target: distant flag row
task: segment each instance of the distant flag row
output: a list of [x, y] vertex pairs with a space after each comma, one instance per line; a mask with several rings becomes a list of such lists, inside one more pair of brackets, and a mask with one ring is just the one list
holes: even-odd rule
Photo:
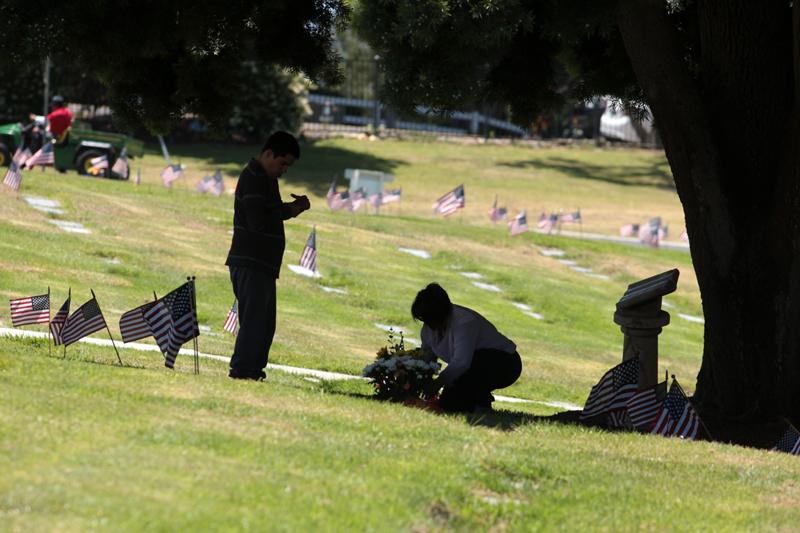
[[[620, 228], [620, 235], [623, 237], [638, 237], [641, 243], [654, 247], [658, 247], [661, 240], [665, 240], [668, 235], [668, 225], [663, 225], [660, 217], [651, 218], [646, 224], [629, 224], [625, 225]], [[684, 239], [685, 232], [680, 237]], [[687, 236], [684, 240], [688, 240]]]
[[643, 389], [638, 389], [639, 359], [635, 357], [623, 362], [606, 372], [600, 380], [591, 390], [579, 419], [584, 420], [606, 414], [609, 427], [627, 428], [664, 436], [675, 436], [692, 440], [697, 439], [702, 426], [702, 422], [696, 410], [675, 378], [667, 392], [666, 381]]
[[330, 210], [335, 212], [344, 209], [353, 212], [357, 211], [363, 204], [368, 203], [377, 209], [382, 205], [400, 201], [402, 192], [401, 188], [381, 191], [367, 196], [362, 188], [351, 193], [348, 191], [338, 191], [335, 180], [331, 184], [326, 195], [326, 202]]

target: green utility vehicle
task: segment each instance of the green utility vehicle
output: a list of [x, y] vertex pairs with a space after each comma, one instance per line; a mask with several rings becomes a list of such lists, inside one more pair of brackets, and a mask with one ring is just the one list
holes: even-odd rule
[[[54, 165], [56, 169], [63, 172], [70, 169], [74, 169], [80, 174], [89, 174], [92, 167], [91, 159], [105, 155], [108, 160], [109, 170], [125, 149], [127, 157], [142, 157], [144, 150], [143, 142], [121, 134], [95, 131], [76, 122], [63, 141], [54, 145]], [[13, 154], [22, 143], [22, 126], [18, 123], [0, 125], [0, 165], [9, 166]], [[109, 171], [107, 175], [112, 178], [125, 180], [129, 178], [130, 165], [126, 165], [128, 169], [124, 176]]]

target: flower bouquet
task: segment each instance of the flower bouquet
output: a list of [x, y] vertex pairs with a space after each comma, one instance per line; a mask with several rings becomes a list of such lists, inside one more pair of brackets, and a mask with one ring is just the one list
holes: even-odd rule
[[363, 368], [363, 376], [369, 378], [375, 389], [376, 397], [380, 399], [407, 403], [419, 400], [426, 384], [432, 381], [441, 366], [436, 360], [430, 361], [426, 359], [421, 349], [417, 348], [409, 350], [405, 349], [402, 331], [399, 342], [395, 342], [394, 332], [390, 329], [389, 336], [389, 345], [383, 347], [377, 352], [375, 361]]

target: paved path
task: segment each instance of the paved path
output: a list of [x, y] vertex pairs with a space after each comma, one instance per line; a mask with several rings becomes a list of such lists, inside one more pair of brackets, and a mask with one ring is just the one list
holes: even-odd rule
[[[269, 363], [267, 368], [293, 374], [327, 380], [363, 380], [363, 377], [348, 374]], [[568, 402], [531, 400], [527, 399], [495, 395], [495, 399], [500, 402], [513, 403], [530, 403], [571, 410], [579, 410], [583, 407]], [[0, 327], [0, 336], [38, 338], [48, 338], [49, 334], [42, 332]], [[162, 353], [157, 345], [134, 342], [132, 343], [118, 343], [118, 349], [130, 349], [142, 351], [150, 351]], [[86, 337], [77, 342], [105, 346], [112, 346], [110, 339]], [[228, 363], [231, 357], [204, 353], [200, 352], [199, 357]], [[193, 355], [192, 350], [184, 348], [180, 350], [179, 355]]]

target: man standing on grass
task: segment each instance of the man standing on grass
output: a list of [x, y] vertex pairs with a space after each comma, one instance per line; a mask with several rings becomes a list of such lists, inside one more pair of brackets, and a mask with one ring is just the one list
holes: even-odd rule
[[278, 278], [285, 246], [284, 220], [297, 216], [311, 207], [307, 196], [291, 194], [295, 201], [283, 202], [280, 195], [278, 180], [301, 155], [296, 138], [287, 132], [279, 131], [271, 135], [258, 156], [249, 162], [239, 177], [235, 194], [233, 239], [226, 263], [229, 268], [234, 293], [239, 303], [239, 330], [230, 364], [229, 377], [237, 379], [263, 380], [266, 376], [265, 370], [276, 327], [276, 279]]

